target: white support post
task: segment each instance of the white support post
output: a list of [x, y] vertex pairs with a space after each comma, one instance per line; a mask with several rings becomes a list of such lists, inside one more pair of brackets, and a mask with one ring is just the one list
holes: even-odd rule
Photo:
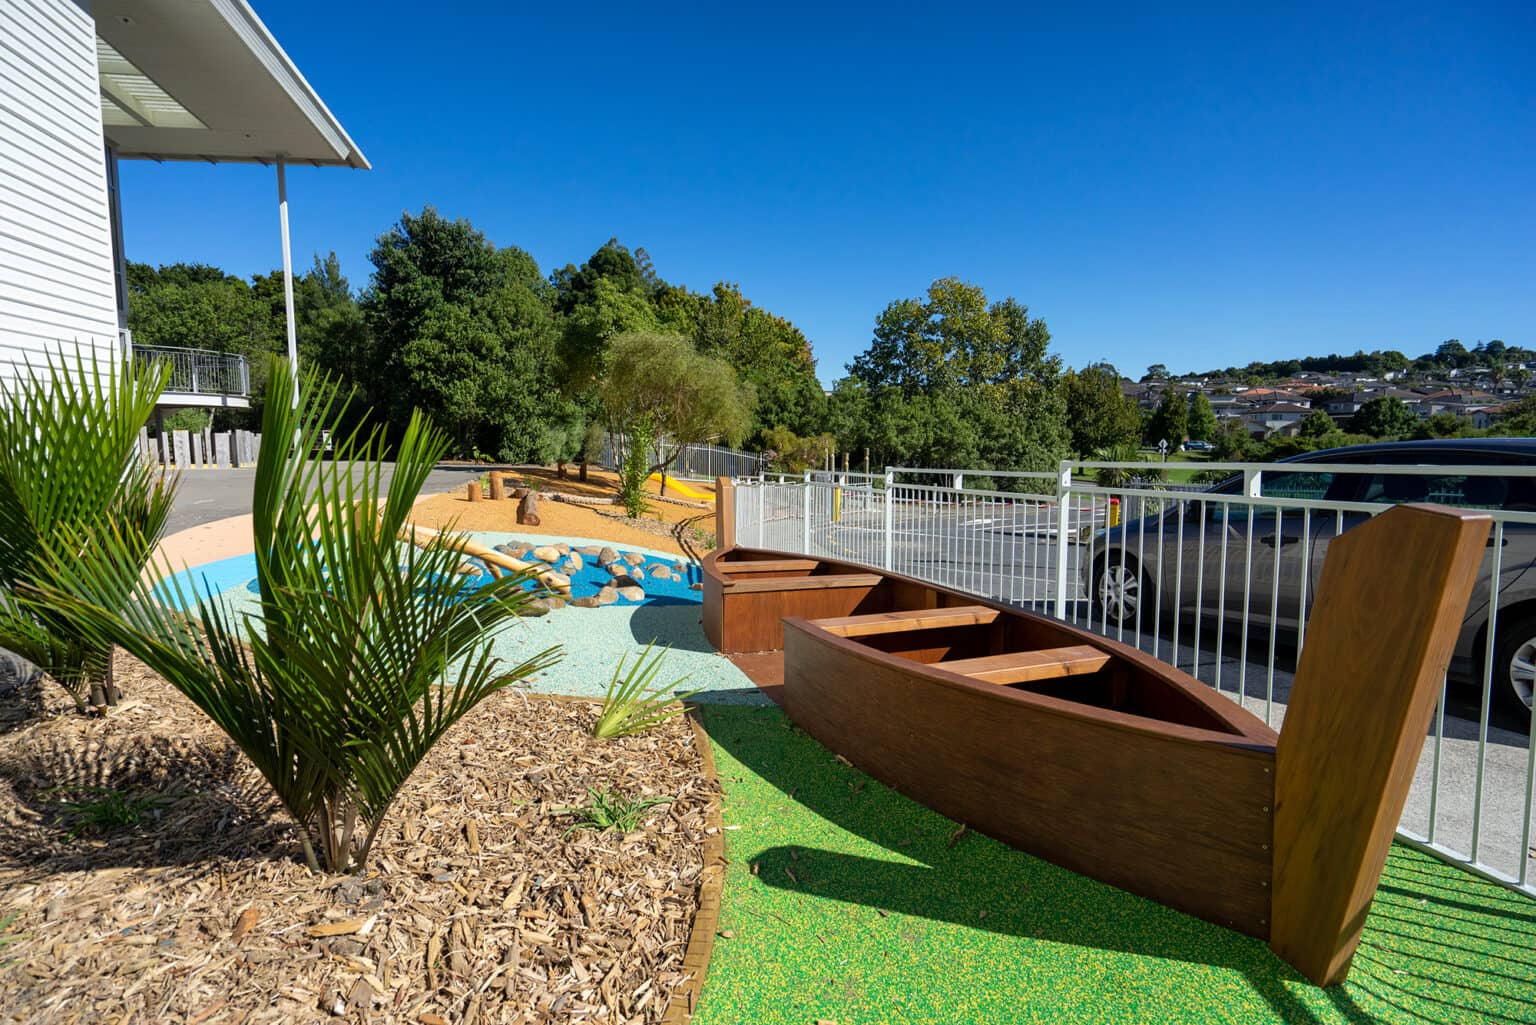
[[1059, 466], [1057, 486], [1057, 561], [1055, 577], [1055, 588], [1054, 615], [1059, 619], [1066, 620], [1069, 537], [1070, 529], [1071, 469], [1070, 462], [1062, 461]]
[[298, 362], [296, 339], [296, 323], [288, 206], [286, 184], [285, 161], [280, 155], [276, 160], [278, 191], [286, 324], [287, 355], [294, 382], [293, 406], [297, 407], [299, 399]]
[[887, 467], [885, 472], [884, 507], [883, 552], [882, 568], [890, 571], [893, 567], [893, 555], [894, 473], [891, 467]]
[[802, 545], [801, 553], [810, 554], [811, 548], [811, 525], [812, 503], [811, 472], [807, 470], [804, 477], [802, 503], [803, 516]]

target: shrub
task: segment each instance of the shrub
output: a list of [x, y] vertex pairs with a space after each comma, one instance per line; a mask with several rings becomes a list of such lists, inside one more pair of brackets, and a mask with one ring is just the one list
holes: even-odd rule
[[[559, 648], [548, 649], [506, 669], [492, 656], [490, 634], [517, 616], [530, 600], [522, 576], [510, 574], [470, 589], [456, 571], [463, 558], [447, 531], [421, 546], [401, 542], [412, 505], [429, 472], [448, 447], [446, 436], [415, 413], [395, 448], [395, 471], [386, 487], [382, 477], [383, 433], [341, 432], [347, 406], [331, 383], [309, 375], [296, 403], [268, 402], [263, 411], [263, 437], [253, 489], [253, 520], [261, 617], [260, 630], [235, 620], [219, 601], [169, 585], [185, 614], [157, 603], [155, 586], [142, 582], [129, 552], [108, 541], [117, 558], [102, 566], [62, 567], [47, 595], [85, 622], [93, 639], [117, 642], [167, 679], [221, 727], [255, 765], [297, 824], [310, 867], [337, 871], [363, 867], [396, 793], [441, 736], [487, 696], [558, 661]], [[295, 386], [285, 361], [274, 361], [269, 391], [286, 396]], [[310, 459], [322, 429], [336, 432], [334, 460]], [[135, 599], [120, 613], [96, 597], [129, 589]]]
[[644, 485], [650, 473], [649, 449], [654, 439], [654, 428], [649, 418], [641, 418], [631, 425], [628, 434], [628, 445], [620, 477], [620, 498], [629, 518], [638, 518], [649, 508], [645, 496]]
[[[80, 709], [116, 702], [110, 679], [110, 645], [93, 640], [65, 609], [29, 598], [40, 583], [53, 577], [56, 559], [90, 572], [105, 558], [122, 558], [128, 577], [136, 577], [147, 562], [163, 528], [174, 494], [174, 480], [160, 475], [137, 457], [137, 440], [164, 387], [168, 366], [122, 361], [116, 369], [98, 367], [94, 355], [88, 364], [77, 348], [71, 367], [63, 354], [43, 372], [26, 366], [14, 380], [0, 383], [0, 645], [30, 660], [68, 691]], [[131, 591], [121, 580], [115, 590], [97, 592], [97, 602], [107, 609], [120, 609]], [[105, 540], [116, 541], [110, 554]]]

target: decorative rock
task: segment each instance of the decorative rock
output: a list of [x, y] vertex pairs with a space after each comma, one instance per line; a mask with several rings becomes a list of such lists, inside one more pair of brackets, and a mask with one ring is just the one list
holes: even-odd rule
[[611, 587], [605, 586], [598, 591], [595, 597], [599, 605], [610, 605], [616, 602], [619, 596], [618, 591]]
[[616, 577], [623, 576], [628, 576], [630, 567], [624, 563], [615, 561], [607, 564], [605, 568], [611, 575]]
[[579, 551], [573, 551], [569, 553], [568, 562], [571, 568], [572, 572], [580, 572], [584, 567], [584, 561]]
[[645, 557], [637, 553], [629, 552], [622, 555], [623, 560], [632, 566], [638, 566], [644, 563]]
[[495, 545], [493, 550], [513, 558], [520, 558], [525, 553], [526, 548], [520, 548], [507, 544]]
[[521, 606], [519, 614], [525, 617], [532, 618], [536, 618], [544, 616], [548, 614], [549, 608], [541, 603], [541, 600], [536, 599]]
[[684, 564], [679, 562], [673, 564], [671, 568], [674, 574], [681, 576], [686, 573], [686, 568]]
[[556, 547], [550, 546], [540, 546], [532, 550], [532, 557], [542, 562], [549, 564], [553, 564], [559, 561], [562, 554]]
[[517, 516], [517, 522], [523, 525], [536, 526], [540, 525], [540, 519], [538, 513], [538, 500], [536, 494], [529, 492], [522, 497]]
[[519, 500], [530, 494], [530, 489], [523, 487], [517, 487], [512, 490], [511, 497], [515, 500]]
[[598, 555], [599, 561], [605, 566], [613, 563], [619, 561], [619, 554], [613, 547], [602, 547]]
[[697, 591], [702, 591], [703, 587], [702, 583], [698, 582], [690, 583], [690, 589]]
[[522, 559], [531, 551], [532, 546], [526, 543], [520, 542], [512, 547], [511, 555], [515, 558]]
[[601, 603], [597, 596], [584, 596], [573, 600], [570, 604], [575, 607], [582, 608], [597, 608]]
[[672, 579], [673, 574], [666, 566], [658, 565], [651, 565], [646, 568], [653, 579], [668, 580]]
[[598, 558], [600, 562], [600, 556], [603, 550], [600, 546], [582, 546], [576, 550], [584, 556]]
[[562, 556], [570, 554], [571, 550], [569, 545], [562, 542], [553, 546], [559, 551]]
[[557, 572], [551, 571], [540, 574], [539, 581], [551, 590], [570, 591], [570, 578]]
[[645, 590], [638, 586], [623, 586], [618, 589], [619, 595], [631, 601], [643, 601], [646, 596]]

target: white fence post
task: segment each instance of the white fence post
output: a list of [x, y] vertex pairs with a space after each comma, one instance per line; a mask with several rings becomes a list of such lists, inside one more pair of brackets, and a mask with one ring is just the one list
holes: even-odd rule
[[766, 513], [766, 498], [767, 484], [766, 479], [760, 478], [758, 490], [758, 518], [757, 547], [761, 548], [765, 547]]
[[811, 554], [811, 526], [812, 504], [811, 472], [807, 470], [804, 477], [802, 501], [803, 520], [802, 529], [802, 553]]
[[893, 553], [894, 473], [891, 467], [887, 467], [885, 471], [883, 539], [883, 558], [882, 567], [888, 571], [893, 569]]
[[1062, 461], [1059, 465], [1057, 484], [1057, 564], [1056, 568], [1054, 614], [1059, 619], [1066, 619], [1066, 593], [1068, 570], [1068, 547], [1070, 524], [1070, 509], [1072, 468], [1068, 461]]

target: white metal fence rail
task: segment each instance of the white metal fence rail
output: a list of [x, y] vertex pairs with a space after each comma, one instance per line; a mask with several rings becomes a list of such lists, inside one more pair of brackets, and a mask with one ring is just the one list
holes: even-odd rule
[[1514, 641], [1530, 633], [1531, 650], [1515, 649], [1516, 658], [1536, 656], [1536, 468], [1354, 464], [1205, 464], [1232, 476], [1216, 490], [1125, 478], [1158, 468], [1145, 463], [1067, 463], [1048, 473], [984, 472], [994, 485], [1018, 490], [966, 489], [965, 471], [895, 468], [882, 475], [815, 473], [799, 476], [742, 476], [736, 486], [736, 543], [868, 564], [1053, 615], [1131, 644], [1185, 670], [1280, 728], [1316, 582], [1330, 539], [1399, 502], [1425, 500], [1486, 509], [1494, 521], [1488, 553], [1399, 831], [1400, 839], [1536, 897], [1536, 864], [1532, 820], [1536, 767], [1533, 711], [1511, 697], [1507, 659]]

